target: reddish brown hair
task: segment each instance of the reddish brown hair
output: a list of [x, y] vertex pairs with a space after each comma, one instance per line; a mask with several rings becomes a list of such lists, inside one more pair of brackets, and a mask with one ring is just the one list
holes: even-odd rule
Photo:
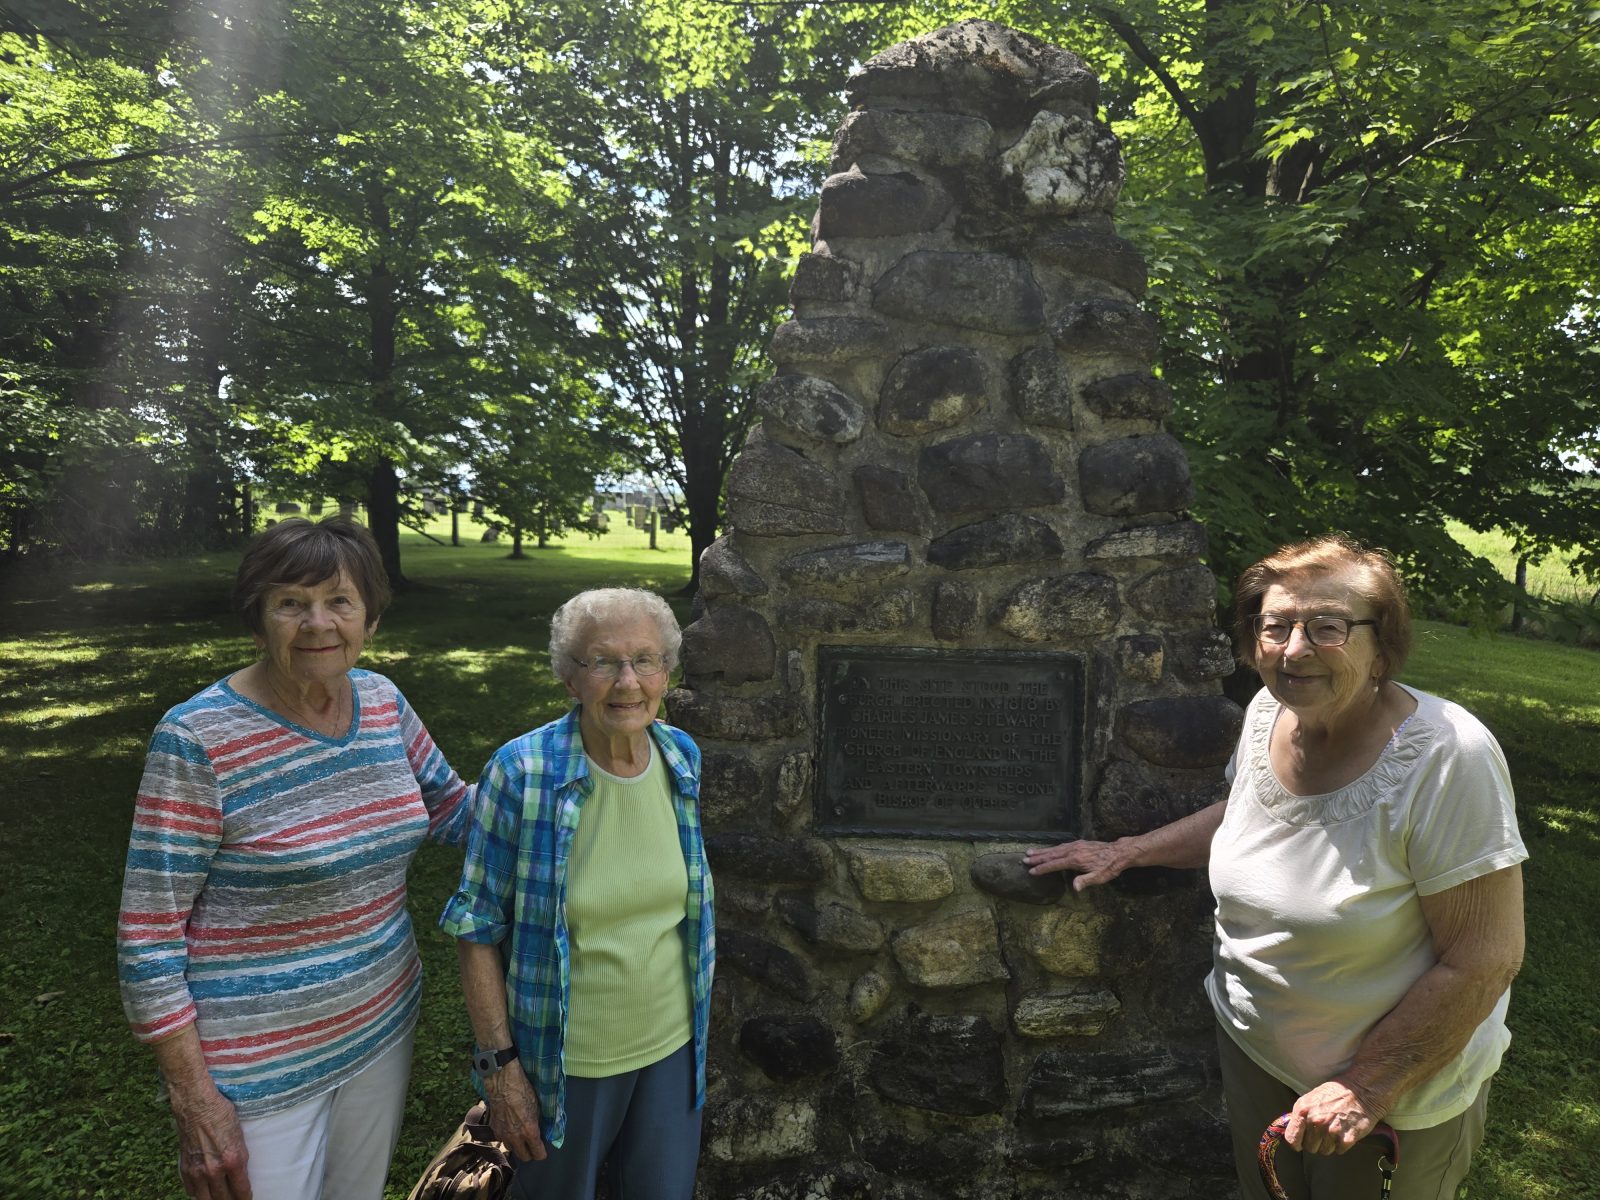
[[1376, 635], [1383, 668], [1380, 681], [1389, 682], [1403, 667], [1412, 647], [1411, 619], [1405, 585], [1386, 551], [1365, 547], [1344, 533], [1332, 533], [1282, 547], [1242, 572], [1234, 590], [1235, 641], [1241, 663], [1255, 669], [1257, 645], [1253, 619], [1260, 613], [1263, 595], [1274, 585], [1296, 577], [1338, 575], [1372, 606]]
[[232, 593], [233, 610], [251, 632], [258, 635], [264, 632], [261, 610], [264, 597], [273, 587], [322, 583], [343, 573], [361, 595], [369, 627], [378, 620], [392, 596], [378, 547], [369, 530], [342, 513], [314, 523], [304, 518], [286, 518], [257, 535], [248, 547], [238, 569]]

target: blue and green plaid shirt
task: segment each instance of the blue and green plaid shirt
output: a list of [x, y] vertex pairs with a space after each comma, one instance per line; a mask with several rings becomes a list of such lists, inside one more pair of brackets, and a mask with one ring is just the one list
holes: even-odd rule
[[[565, 912], [567, 864], [582, 805], [594, 789], [580, 739], [578, 707], [571, 712], [500, 747], [485, 767], [478, 785], [461, 883], [440, 917], [440, 928], [462, 940], [500, 945], [507, 970], [507, 1006], [515, 1044], [541, 1105], [541, 1133], [550, 1146], [561, 1147], [566, 1126], [564, 1040], [570, 990], [570, 949]], [[689, 878], [683, 932], [691, 976], [697, 1108], [704, 1103], [707, 1037], [714, 958], [713, 884], [705, 858], [699, 815], [700, 752], [688, 734], [657, 720], [649, 728], [669, 771], [679, 835]]]

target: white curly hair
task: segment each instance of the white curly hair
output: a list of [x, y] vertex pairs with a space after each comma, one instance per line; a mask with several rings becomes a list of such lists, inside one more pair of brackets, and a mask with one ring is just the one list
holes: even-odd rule
[[576, 662], [593, 630], [643, 617], [653, 620], [658, 629], [667, 671], [671, 671], [677, 664], [682, 635], [678, 622], [669, 605], [660, 595], [646, 589], [613, 587], [587, 590], [576, 594], [558, 608], [551, 618], [549, 652], [552, 669], [557, 678], [568, 681], [576, 670]]

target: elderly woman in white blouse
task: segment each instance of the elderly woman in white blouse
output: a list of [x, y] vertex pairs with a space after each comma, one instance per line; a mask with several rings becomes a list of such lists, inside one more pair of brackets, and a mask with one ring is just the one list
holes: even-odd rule
[[1261, 1131], [1281, 1113], [1291, 1115], [1284, 1140], [1304, 1154], [1279, 1156], [1282, 1186], [1295, 1200], [1349, 1200], [1377, 1192], [1376, 1149], [1359, 1145], [1382, 1121], [1399, 1131], [1403, 1146], [1391, 1200], [1453, 1197], [1482, 1135], [1490, 1081], [1509, 1042], [1505, 1013], [1524, 945], [1520, 839], [1506, 762], [1492, 734], [1464, 708], [1395, 681], [1410, 648], [1410, 620], [1403, 586], [1390, 560], [1338, 534], [1282, 548], [1243, 572], [1235, 593], [1241, 659], [1259, 672], [1265, 685], [1248, 707], [1226, 800], [1151, 832], [1110, 842], [1073, 841], [1026, 854], [1032, 873], [1073, 870], [1075, 890], [1108, 882], [1132, 866], [1208, 867], [1216, 902], [1214, 967], [1204, 984], [1218, 1020], [1222, 1071], [1242, 1196], [1268, 1200], [1255, 1160]]

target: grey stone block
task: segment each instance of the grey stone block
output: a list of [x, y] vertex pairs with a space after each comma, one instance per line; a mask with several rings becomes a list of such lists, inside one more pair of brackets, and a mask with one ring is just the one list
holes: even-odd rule
[[1092, 513], [1108, 516], [1132, 516], [1154, 512], [1170, 512], [1186, 508], [1193, 501], [1194, 491], [1187, 460], [1180, 444], [1168, 434], [1159, 434], [1118, 439], [1087, 448], [1079, 458], [1079, 490], [1085, 508]]
[[1158, 1050], [1121, 1053], [1079, 1053], [1052, 1050], [1036, 1057], [1023, 1088], [1021, 1109], [1028, 1117], [1043, 1118], [1077, 1116], [1187, 1098], [1200, 1094], [1206, 1087], [1206, 1071], [1201, 1061]]
[[1211, 619], [1216, 612], [1217, 586], [1215, 578], [1209, 568], [1197, 563], [1186, 566], [1158, 570], [1143, 577], [1127, 588], [1127, 597], [1135, 610], [1155, 621], [1170, 623], [1184, 623], [1196, 619]]
[[765, 883], [814, 883], [822, 881], [829, 873], [829, 855], [820, 842], [781, 838], [749, 833], [717, 832], [704, 835], [706, 855], [715, 873]]
[[716, 695], [687, 688], [676, 688], [666, 694], [667, 718], [673, 724], [698, 737], [734, 740], [766, 740], [787, 737], [800, 731], [806, 724], [805, 715], [794, 697], [782, 695], [742, 697]]
[[823, 183], [817, 229], [819, 240], [830, 241], [839, 238], [874, 238], [930, 231], [938, 227], [955, 206], [951, 196], [940, 186], [909, 173], [867, 174], [856, 167], [830, 177]]
[[913, 351], [896, 362], [889, 372], [879, 395], [879, 427], [895, 435], [920, 435], [960, 424], [988, 406], [988, 390], [982, 358], [973, 348], [963, 346], [934, 346]]
[[1225, 764], [1233, 752], [1242, 724], [1243, 714], [1238, 705], [1222, 696], [1202, 696], [1142, 700], [1123, 706], [1118, 724], [1120, 738], [1145, 760], [1160, 766], [1179, 768], [1215, 767]]
[[863, 517], [868, 528], [876, 530], [892, 530], [920, 532], [926, 527], [927, 519], [920, 494], [907, 474], [876, 464], [865, 464], [854, 468], [853, 477], [861, 502]]
[[1158, 420], [1169, 414], [1173, 404], [1170, 386], [1165, 381], [1145, 373], [1132, 373], [1113, 376], [1084, 385], [1081, 392], [1083, 400], [1092, 411], [1104, 418]]
[[1056, 504], [1066, 492], [1045, 448], [1035, 438], [1017, 434], [987, 433], [952, 439], [926, 448], [919, 457], [918, 481], [934, 510], [941, 512], [997, 511]]
[[686, 677], [699, 680], [717, 678], [731, 684], [771, 679], [775, 671], [776, 646], [766, 618], [754, 610], [738, 604], [724, 603], [713, 609], [683, 630], [682, 657]]
[[915, 251], [905, 256], [880, 279], [873, 289], [873, 306], [878, 312], [900, 319], [1010, 335], [1024, 335], [1040, 331], [1044, 322], [1044, 299], [1026, 262], [1000, 254], [935, 251]]
[[878, 1093], [891, 1100], [924, 1110], [970, 1116], [999, 1112], [1007, 1102], [1001, 1051], [1001, 1033], [978, 1016], [928, 1016], [912, 1008], [888, 1030], [875, 1048], [868, 1081]]
[[815, 587], [850, 586], [905, 575], [910, 565], [910, 550], [905, 542], [882, 540], [836, 545], [803, 552], [785, 558], [778, 565], [779, 576], [798, 589]]
[[854, 107], [879, 97], [898, 102], [885, 107], [921, 108], [974, 113], [998, 122], [1009, 122], [1045, 104], [1091, 112], [1098, 102], [1098, 80], [1079, 56], [988, 20], [965, 20], [888, 48], [857, 68], [847, 82], [847, 98]]
[[954, 529], [933, 540], [928, 546], [927, 559], [929, 563], [953, 571], [971, 570], [1009, 564], [1059, 559], [1064, 549], [1060, 538], [1050, 526], [1036, 518], [1022, 514], [1008, 513], [995, 518]]
[[789, 291], [791, 303], [798, 304], [805, 301], [844, 303], [853, 299], [859, 286], [861, 275], [861, 265], [850, 260], [830, 255], [807, 253], [801, 255]]
[[1009, 851], [979, 855], [972, 864], [969, 872], [974, 885], [984, 892], [1012, 901], [1033, 905], [1052, 905], [1060, 901], [1065, 892], [1064, 876], [1059, 873], [1036, 876], [1030, 875], [1019, 851]]
[[778, 993], [800, 1002], [809, 1001], [814, 992], [814, 988], [801, 961], [789, 951], [766, 939], [741, 930], [719, 928], [717, 932], [718, 968], [728, 967]]
[[846, 444], [860, 437], [866, 421], [866, 413], [863, 407], [843, 391], [827, 381], [807, 375], [786, 374], [776, 376], [761, 385], [756, 394], [756, 406], [773, 420], [811, 440], [835, 444]]
[[738, 532], [759, 536], [778, 536], [811, 533], [843, 532], [842, 499], [833, 474], [791, 450], [758, 436], [749, 440], [731, 468], [727, 483], [729, 523]]
[[1116, 300], [1093, 299], [1069, 307], [1055, 323], [1051, 332], [1055, 342], [1063, 353], [1076, 357], [1111, 357], [1131, 362], [1152, 363], [1158, 350], [1159, 330], [1154, 318], [1136, 305]]
[[1066, 367], [1057, 351], [1046, 347], [1034, 347], [1015, 357], [1010, 363], [1009, 374], [1013, 404], [1019, 416], [1030, 423], [1042, 426], [1069, 430], [1074, 427], [1073, 392]]
[[838, 1065], [840, 1057], [836, 1037], [831, 1029], [813, 1017], [782, 1014], [763, 1014], [747, 1020], [740, 1028], [739, 1049], [770, 1078], [781, 1083], [791, 1082], [832, 1070]]
[[889, 330], [883, 322], [873, 319], [853, 317], [819, 317], [791, 320], [779, 326], [774, 332], [770, 347], [770, 357], [781, 366], [815, 363], [845, 363], [885, 352], [891, 345]]
[[724, 534], [713, 542], [701, 555], [698, 600], [702, 601], [728, 595], [755, 596], [766, 594], [770, 587], [734, 547], [731, 535]]
[[990, 623], [1020, 640], [1034, 642], [1057, 640], [1077, 640], [1104, 633], [1113, 628], [1120, 613], [1120, 605], [1115, 582], [1107, 576], [1091, 573], [1078, 573], [1026, 581], [1011, 590], [995, 606], [990, 615]]

